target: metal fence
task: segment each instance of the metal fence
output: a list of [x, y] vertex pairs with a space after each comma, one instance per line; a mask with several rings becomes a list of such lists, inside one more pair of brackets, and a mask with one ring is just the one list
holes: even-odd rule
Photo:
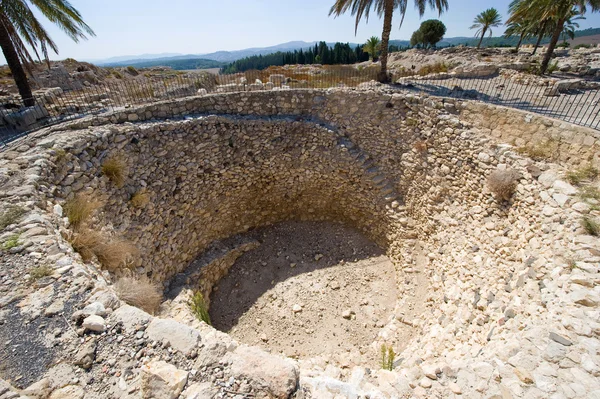
[[[372, 88], [380, 85], [376, 82], [377, 68], [356, 68], [352, 66], [297, 66], [279, 68], [274, 71], [256, 71], [227, 75], [217, 75], [206, 73], [171, 74], [164, 76], [143, 76], [84, 86], [74, 90], [54, 88], [35, 91], [35, 107], [24, 107], [19, 96], [15, 94], [0, 98], [0, 148], [17, 138], [44, 127], [85, 116], [102, 114], [132, 106], [160, 101], [210, 93], [343, 87], [352, 87], [359, 90]], [[422, 76], [405, 74], [393, 76], [394, 83], [388, 87], [394, 90], [455, 98], [468, 99], [507, 106], [549, 116], [596, 129], [600, 127], [600, 92], [595, 82], [560, 82], [550, 87], [541, 85], [533, 76], [531, 80], [517, 80], [510, 76], [499, 75], [479, 78], [462, 78], [444, 73]]]

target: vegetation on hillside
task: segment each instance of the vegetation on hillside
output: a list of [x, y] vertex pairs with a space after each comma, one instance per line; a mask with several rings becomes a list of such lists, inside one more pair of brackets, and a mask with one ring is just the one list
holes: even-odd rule
[[236, 61], [228, 65], [222, 69], [222, 73], [231, 73], [244, 72], [250, 70], [262, 70], [271, 66], [281, 66], [289, 64], [323, 64], [327, 65], [350, 64], [369, 60], [369, 54], [363, 51], [363, 46], [357, 46], [353, 48], [347, 43], [335, 43], [334, 47], [329, 47], [326, 42], [322, 41], [307, 50], [296, 50], [292, 52], [279, 52], [272, 54], [247, 57]]
[[204, 69], [219, 68], [223, 67], [224, 63], [217, 61], [207, 59], [195, 58], [186, 59], [166, 60], [162, 59], [150, 60], [142, 60], [134, 62], [107, 64], [108, 67], [129, 66], [137, 68], [148, 68], [160, 66], [172, 68], [174, 70], [183, 70]]

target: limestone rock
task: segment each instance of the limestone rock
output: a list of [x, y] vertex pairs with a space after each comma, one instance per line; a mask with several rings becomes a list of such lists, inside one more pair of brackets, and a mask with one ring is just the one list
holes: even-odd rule
[[202, 383], [196, 383], [188, 387], [182, 394], [183, 398], [188, 399], [203, 399], [214, 398], [218, 392], [218, 389], [208, 382]]
[[155, 318], [148, 326], [146, 331], [150, 339], [161, 342], [166, 340], [175, 349], [185, 354], [196, 348], [200, 340], [200, 333], [196, 330], [186, 325], [177, 322], [171, 319], [164, 319]]
[[268, 354], [260, 349], [254, 347], [240, 346], [227, 358], [231, 363], [231, 373], [236, 377], [249, 379], [255, 383], [265, 387], [273, 397], [283, 399], [288, 398], [296, 389], [298, 382], [298, 370], [289, 360], [280, 358], [276, 356]]
[[103, 317], [95, 315], [92, 315], [85, 318], [82, 325], [85, 329], [96, 332], [103, 332], [105, 329], [105, 321]]
[[182, 391], [187, 382], [188, 372], [177, 369], [176, 367], [163, 361], [152, 361], [143, 365], [141, 371], [141, 388], [142, 398], [147, 399], [176, 399]]

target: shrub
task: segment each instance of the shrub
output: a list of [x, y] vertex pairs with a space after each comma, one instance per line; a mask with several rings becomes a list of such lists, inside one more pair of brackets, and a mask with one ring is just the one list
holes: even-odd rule
[[92, 216], [103, 204], [99, 199], [93, 197], [92, 194], [87, 193], [83, 194], [78, 194], [72, 199], [67, 202], [64, 207], [65, 213], [71, 225], [75, 229], [79, 228], [83, 224], [88, 221]]
[[100, 244], [94, 248], [93, 252], [104, 269], [113, 272], [130, 266], [133, 258], [139, 254], [139, 251], [133, 243], [129, 241], [120, 239], [122, 240], [115, 240]]
[[162, 299], [162, 291], [160, 287], [157, 283], [153, 282], [145, 276], [139, 276], [137, 277], [124, 277], [119, 279], [115, 284], [115, 289], [121, 300], [132, 306], [137, 307], [153, 315], [157, 311]]
[[125, 181], [126, 167], [125, 163], [119, 155], [113, 155], [106, 159], [102, 165], [102, 171], [103, 175], [107, 176], [117, 187], [122, 187]]
[[208, 307], [203, 296], [201, 292], [197, 291], [192, 297], [189, 303], [190, 308], [192, 312], [198, 320], [202, 321], [209, 325], [213, 325], [211, 323], [210, 316], [208, 311]]
[[36, 280], [44, 277], [51, 276], [54, 272], [55, 271], [51, 267], [46, 264], [35, 267], [29, 273], [32, 279]]
[[591, 186], [581, 187], [579, 194], [582, 199], [586, 200], [590, 200], [600, 201], [600, 191], [595, 187]]
[[574, 49], [584, 48], [589, 49], [587, 48], [591, 48], [594, 46], [591, 44], [587, 44], [581, 43], [583, 44], [576, 44], [578, 45], [574, 46]]
[[134, 76], [140, 75], [139, 74], [139, 73], [135, 67], [131, 66], [127, 66], [127, 72]]
[[569, 171], [566, 176], [568, 181], [572, 184], [577, 185], [581, 184], [581, 182], [588, 180], [590, 181], [596, 179], [598, 176], [599, 171], [591, 165], [587, 166], [583, 167], [574, 171]]
[[548, 67], [546, 72], [547, 74], [551, 74], [559, 70], [558, 61], [553, 62], [555, 63], [550, 63]]
[[594, 220], [588, 217], [583, 217], [581, 222], [583, 227], [586, 231], [587, 233], [591, 235], [596, 236], [600, 235], [600, 225]]
[[0, 215], [0, 231], [11, 225], [19, 221], [20, 218], [26, 213], [25, 209], [19, 206], [11, 206]]
[[21, 244], [19, 240], [20, 239], [20, 235], [19, 234], [15, 234], [10, 236], [3, 242], [2, 247], [3, 249], [8, 251], [9, 250], [18, 246]]
[[516, 189], [519, 177], [517, 172], [511, 169], [495, 169], [488, 177], [487, 183], [489, 190], [493, 193], [497, 200], [504, 201], [508, 201], [513, 196]]
[[118, 71], [117, 70], [113, 70], [112, 73], [115, 78], [119, 79], [123, 79], [123, 75]]
[[131, 197], [130, 202], [133, 207], [138, 208], [143, 208], [148, 204], [149, 200], [149, 195], [146, 189], [142, 189], [138, 191]]
[[382, 369], [392, 371], [394, 366], [393, 365], [395, 357], [395, 353], [392, 347], [384, 344], [382, 344], [381, 347], [381, 367]]

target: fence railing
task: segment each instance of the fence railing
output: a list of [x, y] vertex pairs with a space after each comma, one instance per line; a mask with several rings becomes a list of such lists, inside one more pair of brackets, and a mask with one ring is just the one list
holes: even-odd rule
[[[74, 90], [55, 88], [39, 90], [34, 93], [36, 106], [25, 107], [17, 94], [0, 97], [0, 148], [17, 138], [44, 127], [85, 116], [102, 114], [132, 106], [202, 94], [229, 92], [344, 87], [368, 89], [376, 86], [377, 67], [359, 69], [352, 66], [330, 66], [317, 67], [309, 66], [281, 67], [274, 71], [256, 71], [227, 75], [217, 75], [206, 73], [189, 73], [178, 75], [139, 77], [83, 86]], [[468, 77], [463, 78], [444, 73], [423, 76], [406, 74], [393, 76], [393, 89], [436, 96], [476, 100], [520, 109], [549, 116], [596, 129], [600, 128], [600, 91], [594, 82], [562, 81], [549, 86], [540, 85], [536, 79], [526, 80], [514, 79], [514, 75], [498, 75], [478, 78]]]

